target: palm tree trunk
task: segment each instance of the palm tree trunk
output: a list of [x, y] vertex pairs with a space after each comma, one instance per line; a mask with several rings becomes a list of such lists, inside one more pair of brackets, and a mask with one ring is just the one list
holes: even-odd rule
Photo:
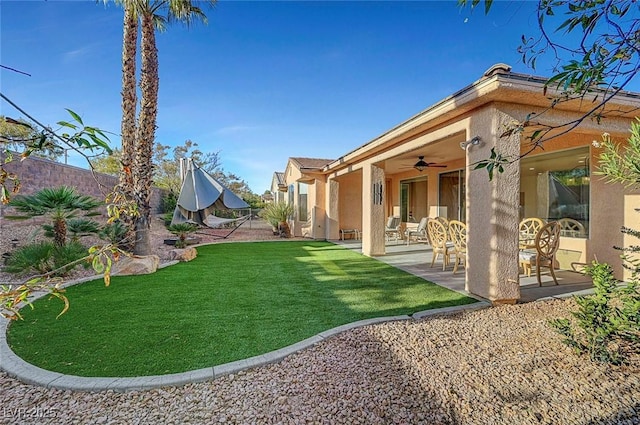
[[53, 224], [54, 244], [59, 247], [63, 247], [66, 243], [66, 236], [67, 228], [65, 219], [61, 217], [54, 217]]
[[149, 233], [150, 225], [150, 203], [153, 171], [152, 162], [153, 145], [155, 136], [159, 79], [158, 74], [158, 61], [154, 22], [152, 13], [143, 13], [141, 25], [141, 68], [140, 85], [141, 95], [140, 110], [136, 132], [136, 139], [134, 165], [132, 172], [134, 195], [139, 211], [139, 216], [135, 218], [136, 239], [134, 249], [134, 254], [141, 255], [151, 255], [150, 237]]
[[[120, 176], [120, 187], [127, 200], [133, 199], [133, 181], [132, 176], [133, 150], [136, 134], [136, 105], [137, 101], [136, 86], [136, 58], [138, 27], [138, 21], [132, 6], [125, 6], [124, 11], [122, 60], [122, 99], [121, 103], [122, 111], [121, 131], [122, 149], [121, 153], [122, 170]], [[122, 221], [129, 230], [125, 238], [129, 242], [125, 245], [125, 249], [132, 250], [134, 245], [135, 236], [134, 221], [132, 217], [122, 215]]]
[[138, 26], [138, 22], [134, 12], [130, 7], [126, 7], [124, 16], [123, 35], [122, 64], [122, 99], [121, 103], [122, 111], [121, 133], [122, 135], [122, 152], [121, 159], [123, 171], [120, 177], [120, 182], [124, 191], [130, 196], [133, 189], [133, 181], [131, 175], [131, 168], [133, 156], [133, 148], [135, 141], [136, 133], [136, 104], [137, 100], [136, 87], [136, 57]]

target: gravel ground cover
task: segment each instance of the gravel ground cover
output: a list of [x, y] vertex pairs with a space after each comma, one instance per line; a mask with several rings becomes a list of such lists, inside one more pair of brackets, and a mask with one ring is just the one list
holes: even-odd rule
[[628, 365], [618, 367], [594, 363], [574, 355], [547, 325], [548, 319], [567, 315], [574, 302], [559, 300], [501, 307], [413, 321], [391, 322], [350, 330], [286, 358], [280, 362], [205, 382], [145, 391], [117, 393], [111, 391], [96, 393], [73, 392], [26, 385], [0, 373], [0, 423], [93, 424], [200, 424], [204, 423], [261, 424], [640, 424], [640, 356], [633, 357]]

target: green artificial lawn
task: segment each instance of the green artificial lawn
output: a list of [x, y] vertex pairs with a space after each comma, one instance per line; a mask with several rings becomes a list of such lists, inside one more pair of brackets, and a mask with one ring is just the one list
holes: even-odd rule
[[174, 373], [217, 365], [269, 352], [297, 342], [337, 326], [363, 319], [412, 313], [423, 310], [472, 303], [477, 301], [441, 287], [383, 263], [327, 242], [293, 241], [285, 242], [227, 243], [198, 247], [198, 256], [195, 260], [162, 269], [151, 275], [114, 277], [108, 288], [101, 279], [67, 288], [71, 306], [68, 312], [56, 319], [63, 305], [58, 299], [41, 299], [34, 303], [35, 309], [23, 308], [24, 321], [13, 322], [8, 331], [8, 341], [13, 350], [26, 361], [48, 370], [83, 376], [137, 376]]

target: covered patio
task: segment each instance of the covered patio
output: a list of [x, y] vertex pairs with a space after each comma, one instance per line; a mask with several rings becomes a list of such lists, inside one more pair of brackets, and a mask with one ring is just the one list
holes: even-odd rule
[[[611, 264], [618, 279], [627, 279], [614, 246], [623, 246], [628, 242], [620, 231], [621, 226], [633, 227], [637, 220], [636, 210], [640, 208], [640, 191], [629, 191], [591, 176], [597, 169], [599, 153], [596, 142], [606, 132], [615, 140], [627, 140], [640, 95], [633, 93], [619, 93], [610, 101], [606, 121], [582, 120], [573, 130], [557, 134], [538, 150], [531, 142], [535, 128], [515, 132], [514, 126], [526, 120], [533, 111], [541, 115], [539, 126], [553, 126], [585, 112], [585, 103], [569, 102], [547, 111], [549, 100], [544, 91], [546, 78], [513, 73], [507, 65], [497, 64], [485, 72], [479, 80], [426, 109], [363, 145], [334, 160], [320, 160], [302, 167], [298, 158], [290, 158], [288, 169], [299, 172], [286, 172], [290, 201], [299, 209], [293, 223], [305, 223], [312, 232], [298, 235], [337, 241], [347, 234], [355, 236], [362, 254], [390, 262], [397, 258], [407, 259], [411, 251], [425, 249], [421, 244], [413, 248], [389, 246], [387, 224], [398, 218], [401, 226], [394, 232], [401, 234], [425, 218], [457, 221], [466, 227], [464, 257], [467, 266], [454, 277], [430, 268], [431, 248], [422, 253], [422, 258], [411, 263], [418, 270], [410, 270], [438, 283], [450, 282], [452, 288], [466, 291], [497, 304], [512, 303], [556, 294], [560, 289], [537, 289], [537, 278], [521, 275], [521, 264], [532, 264], [532, 258], [520, 258], [531, 244], [522, 244], [520, 224], [524, 219], [535, 218], [544, 223], [563, 223], [554, 259], [561, 270], [559, 286], [574, 291], [566, 285], [585, 282], [585, 278], [570, 271], [573, 265], [588, 263], [594, 259]], [[476, 169], [499, 153], [499, 171], [491, 179], [485, 169]]]
[[[452, 271], [453, 267], [449, 266], [443, 272], [440, 261], [436, 261], [433, 267], [430, 267], [432, 259], [433, 251], [430, 245], [426, 243], [413, 243], [408, 245], [400, 241], [387, 241], [385, 255], [376, 257], [378, 260], [430, 281], [447, 288], [484, 301], [485, 300], [465, 290], [465, 271], [461, 267], [455, 275]], [[567, 270], [555, 270], [559, 284], [555, 285], [547, 270], [542, 272], [542, 286], [539, 287], [535, 274], [529, 277], [523, 273], [519, 274], [520, 296], [519, 303], [529, 302], [551, 297], [565, 297], [572, 294], [589, 292], [593, 287], [591, 278], [580, 273]], [[333, 242], [362, 254], [362, 241], [349, 239]]]

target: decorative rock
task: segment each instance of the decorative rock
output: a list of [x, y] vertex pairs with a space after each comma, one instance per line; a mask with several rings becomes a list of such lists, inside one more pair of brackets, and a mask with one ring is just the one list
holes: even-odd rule
[[568, 316], [576, 308], [574, 300], [556, 300], [498, 307], [460, 314], [407, 321], [388, 322], [350, 330], [333, 336], [275, 363], [219, 377], [212, 381], [146, 390], [117, 393], [113, 391], [97, 392], [68, 391], [25, 384], [0, 371], [0, 423], [32, 423], [56, 425], [63, 423], [93, 424], [99, 421], [110, 424], [148, 423], [179, 424], [227, 423], [234, 424], [399, 424], [492, 424], [496, 425], [579, 424], [640, 425], [640, 354], [634, 354], [624, 366], [611, 366], [576, 356], [548, 324], [549, 319]]
[[126, 257], [115, 263], [112, 269], [112, 275], [118, 275], [120, 276], [131, 275], [150, 274], [156, 271], [160, 262], [160, 258], [156, 255], [142, 256], [135, 256]]
[[169, 252], [169, 256], [170, 260], [178, 260], [182, 262], [187, 262], [192, 260], [196, 258], [197, 254], [197, 250], [192, 247], [181, 249], [174, 249]]

